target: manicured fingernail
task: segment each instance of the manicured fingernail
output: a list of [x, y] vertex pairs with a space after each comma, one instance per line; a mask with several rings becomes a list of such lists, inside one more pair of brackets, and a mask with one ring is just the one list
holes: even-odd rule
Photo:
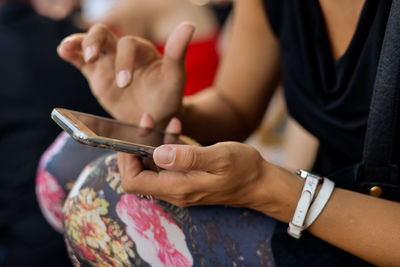
[[87, 62], [89, 62], [94, 56], [96, 52], [96, 48], [93, 44], [92, 46], [87, 47], [84, 52], [84, 60]]
[[176, 150], [174, 147], [170, 146], [162, 146], [155, 149], [153, 156], [156, 162], [161, 164], [168, 165], [174, 162], [176, 155]]
[[127, 86], [130, 81], [131, 76], [129, 71], [125, 70], [121, 71], [120, 71], [117, 76], [117, 83], [118, 87], [123, 88]]

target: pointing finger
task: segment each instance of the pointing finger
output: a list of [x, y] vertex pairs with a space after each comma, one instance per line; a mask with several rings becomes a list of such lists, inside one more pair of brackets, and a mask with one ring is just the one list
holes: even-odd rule
[[182, 131], [182, 124], [180, 120], [176, 118], [172, 118], [168, 124], [165, 130], [166, 133], [164, 137], [163, 143], [166, 144], [171, 144], [176, 143], [179, 135]]
[[102, 51], [110, 52], [114, 52], [116, 47], [117, 39], [108, 27], [102, 24], [93, 25], [85, 36], [84, 40], [82, 42], [82, 47], [83, 55], [85, 62], [89, 63], [90, 62], [94, 62], [99, 56]]
[[83, 67], [85, 63], [82, 56], [81, 45], [84, 38], [84, 34], [73, 34], [64, 39], [60, 44], [57, 49], [57, 52], [60, 57], [64, 60], [72, 64], [79, 69]]

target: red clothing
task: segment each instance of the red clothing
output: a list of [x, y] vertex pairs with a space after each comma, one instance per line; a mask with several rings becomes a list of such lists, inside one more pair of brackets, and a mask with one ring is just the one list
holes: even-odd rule
[[[196, 93], [203, 89], [212, 85], [216, 71], [219, 61], [219, 57], [216, 49], [218, 37], [217, 33], [206, 39], [190, 43], [188, 49], [186, 57], [186, 65], [187, 77], [184, 95], [191, 95]], [[159, 45], [158, 48], [161, 53], [163, 53], [163, 45]]]

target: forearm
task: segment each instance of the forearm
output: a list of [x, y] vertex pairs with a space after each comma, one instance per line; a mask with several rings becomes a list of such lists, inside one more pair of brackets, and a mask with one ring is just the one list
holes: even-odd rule
[[261, 0], [235, 1], [231, 35], [227, 46], [214, 83], [213, 89], [185, 99], [181, 115], [185, 132], [202, 142], [209, 143], [222, 140], [242, 140], [253, 130], [257, 127], [263, 116], [273, 93], [278, 85], [280, 72], [278, 43], [267, 21]]
[[219, 94], [216, 88], [210, 88], [203, 91], [195, 96], [184, 99], [184, 105], [181, 113], [179, 116], [183, 124], [184, 134], [185, 134], [194, 138], [202, 144], [209, 144], [225, 140], [235, 140], [240, 141], [245, 139], [255, 128], [258, 123], [254, 123], [248, 124], [240, 111], [224, 96]]
[[328, 203], [325, 211], [310, 229], [311, 233], [330, 243], [377, 265], [386, 265], [396, 266], [400, 265], [400, 204], [395, 202], [388, 201], [362, 194], [341, 189], [336, 189]]
[[[321, 214], [308, 230], [313, 234], [325, 241], [374, 264], [396, 266], [400, 265], [400, 224], [400, 204], [395, 202], [389, 201], [342, 189], [336, 188]], [[299, 199], [304, 181], [296, 176], [276, 166], [268, 164], [269, 169], [267, 175], [275, 177], [274, 183], [267, 186], [272, 190], [264, 190], [275, 196], [273, 203], [263, 204], [258, 204], [255, 208], [283, 222], [289, 222], [292, 218]], [[258, 198], [260, 199], [267, 198], [261, 195], [268, 193], [263, 191]]]

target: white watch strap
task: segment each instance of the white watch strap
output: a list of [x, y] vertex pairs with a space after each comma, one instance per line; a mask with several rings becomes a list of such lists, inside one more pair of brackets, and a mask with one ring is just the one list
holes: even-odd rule
[[288, 232], [291, 235], [296, 238], [300, 238], [302, 230], [305, 230], [304, 223], [305, 219], [312, 200], [316, 189], [320, 179], [319, 177], [312, 175], [307, 175], [304, 177], [301, 175], [299, 176], [306, 179], [305, 184], [304, 184], [301, 196], [296, 208], [293, 218], [289, 223]]
[[333, 191], [335, 186], [334, 182], [329, 179], [324, 177], [322, 186], [317, 196], [309, 209], [308, 214], [305, 220], [304, 227], [307, 228], [315, 221], [325, 206], [331, 195]]

